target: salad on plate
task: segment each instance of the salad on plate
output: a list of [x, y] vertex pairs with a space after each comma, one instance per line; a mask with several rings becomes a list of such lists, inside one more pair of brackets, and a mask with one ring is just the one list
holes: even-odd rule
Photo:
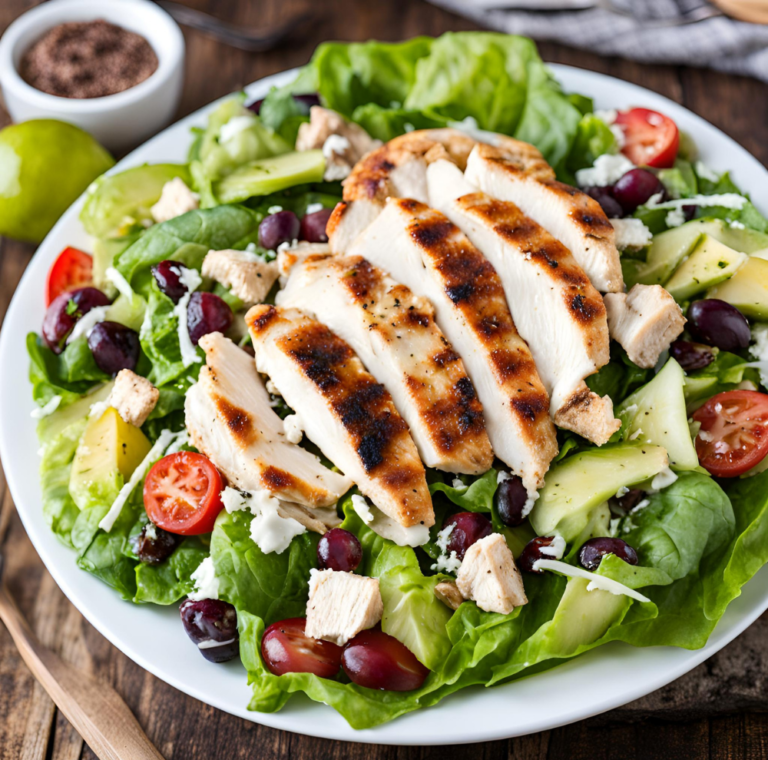
[[135, 604], [180, 605], [179, 635], [213, 664], [240, 657], [252, 689], [251, 710], [276, 712], [298, 691], [337, 710], [355, 728], [371, 728], [472, 685], [490, 686], [534, 675], [607, 642], [701, 648], [740, 589], [768, 560], [768, 222], [727, 174], [713, 171], [669, 116], [644, 108], [595, 112], [590, 98], [562, 91], [528, 39], [473, 31], [396, 43], [324, 43], [294, 81], [254, 103], [239, 95], [222, 101], [191, 137], [188, 163], [146, 165], [102, 176], [88, 189], [80, 218], [93, 247], [63, 250], [48, 273], [42, 330], [27, 337], [41, 457], [42, 508], [47, 523], [83, 568]]

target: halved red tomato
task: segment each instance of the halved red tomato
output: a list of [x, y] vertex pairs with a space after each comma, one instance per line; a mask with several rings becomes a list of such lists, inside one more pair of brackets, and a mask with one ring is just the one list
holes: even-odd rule
[[632, 162], [640, 166], [646, 165], [657, 168], [668, 168], [673, 166], [678, 152], [679, 144], [679, 131], [674, 121], [661, 113], [643, 108], [635, 108], [628, 111], [619, 112], [615, 122], [622, 128], [625, 138], [625, 143], [621, 150]]
[[694, 413], [693, 419], [702, 424], [694, 445], [701, 465], [714, 476], [725, 478], [738, 476], [746, 472], [763, 460], [768, 454], [768, 394], [747, 390], [734, 390], [715, 395]]
[[46, 306], [50, 305], [57, 296], [64, 292], [90, 284], [92, 280], [93, 260], [92, 256], [74, 247], [67, 247], [59, 255], [49, 270], [46, 287]]
[[180, 535], [197, 535], [210, 532], [216, 518], [223, 508], [220, 496], [223, 486], [221, 475], [208, 458], [200, 453], [181, 451], [164, 457], [151, 468], [144, 484], [143, 499], [146, 512], [152, 522], [168, 532]]

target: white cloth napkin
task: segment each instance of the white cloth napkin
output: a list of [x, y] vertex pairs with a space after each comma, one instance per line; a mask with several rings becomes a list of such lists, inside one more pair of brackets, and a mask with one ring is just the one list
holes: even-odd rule
[[[602, 55], [623, 57], [643, 62], [675, 64], [710, 67], [727, 72], [745, 75], [768, 81], [768, 26], [747, 23], [720, 16], [692, 23], [674, 23], [691, 17], [686, 15], [709, 4], [700, 0], [586, 0], [538, 0], [536, 11], [528, 10], [537, 0], [429, 0], [435, 4], [496, 30], [532, 37], [537, 40], [549, 40], [588, 50]], [[554, 6], [564, 10], [545, 10]]]

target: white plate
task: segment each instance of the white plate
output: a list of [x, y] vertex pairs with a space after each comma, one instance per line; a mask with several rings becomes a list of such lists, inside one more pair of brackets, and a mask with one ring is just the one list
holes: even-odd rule
[[[166, 609], [123, 603], [111, 589], [76, 566], [72, 552], [57, 541], [44, 522], [40, 507], [37, 443], [30, 413], [33, 407], [27, 376], [26, 334], [39, 330], [44, 313], [43, 293], [46, 271], [63, 246], [72, 245], [89, 249], [90, 242], [78, 222], [81, 200], [65, 213], [38, 250], [21, 281], [6, 316], [0, 342], [0, 453], [12, 495], [25, 527], [37, 551], [59, 586], [86, 618], [121, 651], [154, 675], [193, 697], [232, 714], [276, 728], [332, 739], [388, 744], [450, 744], [494, 740], [546, 730], [598, 714], [650, 693], [684, 674], [726, 645], [768, 608], [768, 568], [764, 568], [728, 610], [705, 648], [692, 652], [671, 648], [636, 649], [622, 644], [610, 644], [550, 671], [512, 684], [491, 689], [472, 688], [448, 698], [432, 709], [414, 712], [379, 728], [356, 732], [332, 709], [296, 694], [281, 712], [269, 715], [246, 710], [250, 695], [245, 673], [239, 662], [217, 665], [206, 662], [184, 636], [175, 604]], [[715, 170], [731, 170], [737, 184], [751, 193], [757, 207], [768, 211], [768, 172], [739, 145], [706, 122], [675, 103], [646, 90], [603, 75], [561, 66], [551, 67], [567, 91], [592, 95], [598, 108], [622, 108], [640, 105], [663, 111], [695, 139], [704, 161]], [[147, 162], [183, 161], [189, 144], [189, 127], [203, 125], [212, 104], [161, 133], [121, 161], [116, 171]], [[273, 86], [289, 82], [296, 72], [285, 72], [249, 86], [249, 95], [262, 97]]]

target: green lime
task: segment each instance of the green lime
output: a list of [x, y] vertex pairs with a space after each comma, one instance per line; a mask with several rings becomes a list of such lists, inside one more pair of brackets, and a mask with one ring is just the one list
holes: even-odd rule
[[114, 161], [108, 152], [86, 132], [72, 125], [54, 120], [32, 120], [0, 129], [0, 235], [39, 243], [65, 210], [75, 201], [94, 179], [114, 165]]

